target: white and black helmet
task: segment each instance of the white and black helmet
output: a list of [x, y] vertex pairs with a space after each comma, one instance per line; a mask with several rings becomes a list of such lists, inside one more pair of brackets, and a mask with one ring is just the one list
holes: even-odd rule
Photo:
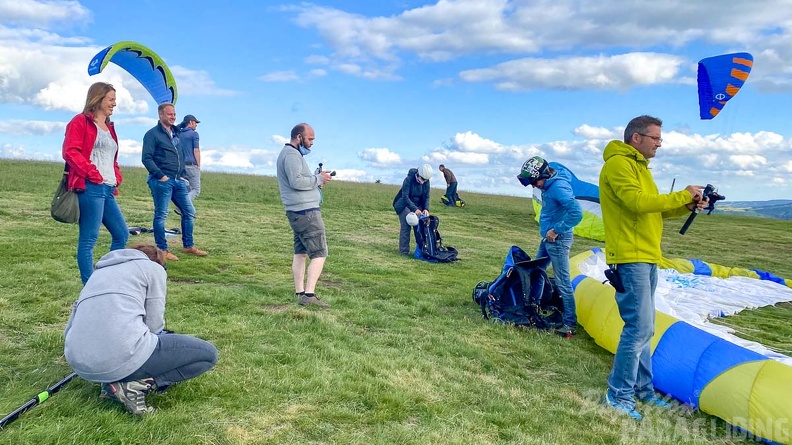
[[538, 181], [542, 179], [547, 179], [551, 177], [547, 161], [538, 156], [534, 156], [526, 161], [522, 166], [520, 174], [517, 177], [521, 184], [525, 186], [533, 185]]
[[418, 168], [418, 175], [423, 179], [429, 181], [433, 175], [433, 170], [431, 166], [427, 163]]

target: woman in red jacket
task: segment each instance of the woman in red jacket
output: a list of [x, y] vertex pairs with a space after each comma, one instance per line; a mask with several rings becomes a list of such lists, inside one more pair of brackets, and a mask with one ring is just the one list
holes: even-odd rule
[[116, 92], [112, 85], [102, 82], [96, 82], [89, 88], [83, 112], [75, 116], [66, 127], [66, 132], [62, 150], [62, 154], [68, 166], [68, 188], [78, 193], [80, 211], [77, 253], [77, 261], [82, 281], [84, 285], [93, 271], [93, 249], [97, 241], [101, 223], [110, 231], [112, 239], [110, 250], [124, 249], [129, 235], [125, 220], [115, 199], [122, 177], [117, 161], [118, 151], [118, 140], [110, 117], [116, 104]]

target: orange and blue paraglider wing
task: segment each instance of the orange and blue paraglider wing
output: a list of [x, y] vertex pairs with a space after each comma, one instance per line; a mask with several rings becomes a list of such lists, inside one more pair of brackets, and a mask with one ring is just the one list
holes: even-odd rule
[[700, 111], [700, 118], [704, 120], [712, 119], [722, 110], [725, 105], [742, 87], [749, 75], [753, 65], [753, 55], [744, 52], [716, 56], [703, 59], [698, 63], [698, 87]]
[[122, 41], [108, 47], [99, 52], [91, 61], [88, 67], [88, 75], [96, 75], [103, 70], [109, 62], [113, 62], [128, 72], [144, 86], [158, 104], [165, 103], [175, 103], [178, 95], [175, 80], [170, 70], [161, 58], [150, 49], [136, 42]]

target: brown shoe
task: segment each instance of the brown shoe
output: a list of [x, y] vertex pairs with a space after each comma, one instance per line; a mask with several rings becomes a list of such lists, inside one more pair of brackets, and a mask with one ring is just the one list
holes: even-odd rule
[[166, 260], [171, 261], [179, 261], [179, 258], [173, 254], [168, 250], [165, 250], [164, 252], [164, 256]]
[[194, 246], [192, 247], [182, 249], [183, 253], [189, 254], [201, 257], [206, 256], [207, 256], [207, 252], [199, 249]]

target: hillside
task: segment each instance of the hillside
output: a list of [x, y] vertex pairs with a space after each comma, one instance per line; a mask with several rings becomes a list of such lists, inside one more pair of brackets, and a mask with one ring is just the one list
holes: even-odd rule
[[718, 205], [715, 212], [731, 213], [740, 214], [747, 216], [754, 216], [779, 219], [784, 220], [792, 220], [792, 200], [769, 200], [767, 201], [745, 201], [725, 202]]
[[[330, 253], [317, 292], [333, 306], [327, 311], [295, 305], [291, 275], [292, 237], [273, 177], [204, 173], [195, 231], [195, 245], [210, 252], [206, 258], [187, 257], [168, 264], [167, 329], [208, 339], [221, 351], [219, 364], [206, 374], [149, 398], [158, 411], [145, 419], [134, 419], [110, 401], [99, 399], [99, 387], [80, 378], [0, 432], [0, 442], [18, 444], [92, 443], [211, 444], [616, 444], [740, 444], [722, 421], [678, 406], [673, 412], [651, 412], [641, 425], [625, 420], [600, 405], [613, 358], [583, 331], [569, 341], [552, 334], [497, 325], [483, 321], [470, 295], [477, 282], [495, 279], [509, 246], [518, 245], [533, 254], [540, 239], [528, 193], [522, 198], [465, 193], [466, 209], [445, 208], [439, 204], [440, 189], [432, 189], [432, 211], [442, 219], [439, 228], [445, 243], [459, 249], [461, 261], [451, 264], [429, 264], [398, 256], [398, 221], [391, 205], [397, 186], [333, 181], [325, 187], [323, 211]], [[75, 259], [77, 226], [57, 223], [49, 217], [49, 203], [62, 171], [62, 164], [0, 160], [0, 415], [8, 413], [71, 371], [63, 359], [63, 328], [81, 287]], [[678, 234], [684, 219], [666, 221], [662, 248], [668, 257], [698, 258], [718, 264], [758, 268], [792, 278], [788, 252], [792, 238], [787, 221], [720, 214], [698, 217], [684, 237]], [[743, 313], [726, 321], [741, 335], [792, 355], [792, 304]], [[123, 168], [124, 180], [117, 199], [129, 226], [150, 226], [153, 208], [143, 168]], [[604, 244], [576, 237], [572, 255]], [[110, 237], [103, 228], [94, 257], [107, 252]], [[153, 241], [151, 234], [130, 237], [129, 244]], [[179, 218], [171, 213], [166, 227], [179, 227]], [[178, 237], [167, 240], [179, 251]]]

